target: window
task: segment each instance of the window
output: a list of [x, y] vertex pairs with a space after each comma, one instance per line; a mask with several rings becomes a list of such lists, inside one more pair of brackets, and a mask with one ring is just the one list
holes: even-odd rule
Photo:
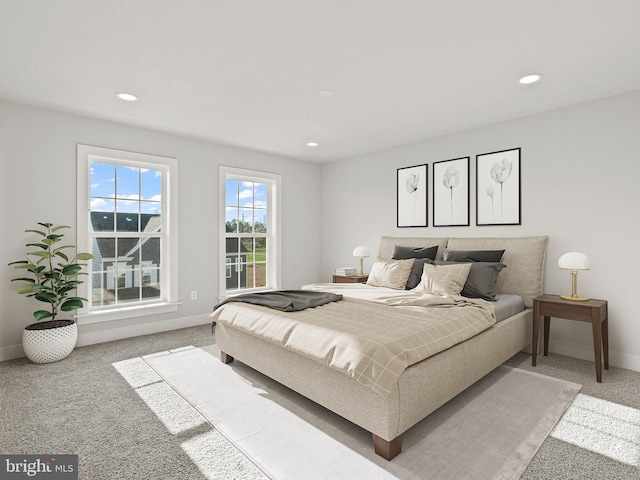
[[118, 319], [177, 310], [176, 298], [177, 294], [177, 160], [168, 158], [82, 145], [78, 145], [78, 250], [93, 253], [93, 258], [88, 267], [88, 278], [79, 289], [80, 296], [88, 299], [86, 308], [78, 313], [79, 323]]
[[220, 186], [221, 226], [220, 247], [221, 265], [225, 265], [220, 274], [220, 297], [248, 291], [271, 290], [280, 288], [280, 277], [279, 254], [280, 250], [279, 203], [280, 175], [272, 174], [228, 167], [220, 167]]

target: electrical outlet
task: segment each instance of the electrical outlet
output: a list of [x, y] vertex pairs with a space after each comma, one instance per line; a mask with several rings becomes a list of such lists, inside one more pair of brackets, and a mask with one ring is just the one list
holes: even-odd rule
[[197, 300], [197, 291], [191, 291], [191, 300]]

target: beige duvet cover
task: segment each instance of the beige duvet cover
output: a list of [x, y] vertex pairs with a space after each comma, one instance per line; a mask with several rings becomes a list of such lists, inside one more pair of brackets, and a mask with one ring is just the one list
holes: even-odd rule
[[230, 326], [313, 359], [348, 375], [381, 395], [387, 395], [395, 388], [399, 377], [407, 367], [468, 339], [488, 328], [495, 323], [494, 307], [488, 302], [458, 296], [440, 297], [362, 285], [341, 287], [334, 284], [323, 284], [304, 288], [345, 294], [344, 300], [297, 312], [286, 313], [259, 306], [241, 303], [228, 303], [217, 309], [210, 317], [212, 321]]

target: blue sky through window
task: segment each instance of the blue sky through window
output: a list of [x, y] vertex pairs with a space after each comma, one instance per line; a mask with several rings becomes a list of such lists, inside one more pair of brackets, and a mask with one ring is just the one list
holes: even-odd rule
[[91, 212], [99, 212], [137, 215], [142, 214], [160, 215], [162, 211], [162, 171], [145, 168], [96, 162], [90, 162], [90, 178]]
[[266, 184], [250, 182], [232, 179], [226, 179], [225, 198], [226, 221], [229, 222], [234, 220], [248, 223], [253, 226], [255, 222], [266, 226], [267, 222], [267, 197], [268, 187]]
[[126, 204], [126, 201], [135, 202], [142, 200], [159, 203], [162, 199], [162, 171], [125, 166], [118, 166], [111, 164], [92, 162], [91, 167], [90, 192], [92, 199], [101, 198], [103, 202], [96, 202], [98, 206], [109, 199], [117, 199]]

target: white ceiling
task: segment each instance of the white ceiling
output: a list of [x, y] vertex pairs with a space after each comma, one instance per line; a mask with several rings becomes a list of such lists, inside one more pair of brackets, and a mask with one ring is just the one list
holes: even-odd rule
[[[633, 90], [640, 89], [640, 0], [225, 0], [0, 0], [0, 98], [317, 162], [333, 160]], [[518, 85], [517, 79], [528, 72], [542, 72], [544, 81], [530, 86]], [[115, 92], [134, 92], [141, 100], [132, 104], [116, 99]], [[317, 92], [331, 88], [336, 94], [326, 99]], [[306, 147], [307, 141], [318, 141], [318, 148]]]

